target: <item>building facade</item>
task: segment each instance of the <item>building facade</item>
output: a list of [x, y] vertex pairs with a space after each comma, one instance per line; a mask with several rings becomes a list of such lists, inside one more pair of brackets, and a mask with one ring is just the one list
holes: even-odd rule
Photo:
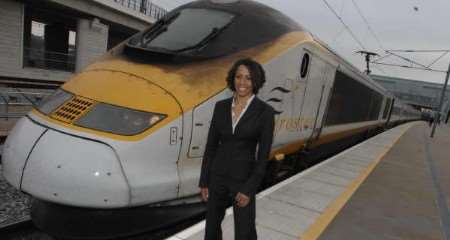
[[0, 78], [1, 82], [18, 80], [43, 81], [65, 81], [75, 72], [80, 70], [103, 54], [110, 48], [128, 37], [134, 33], [147, 27], [165, 14], [165, 11], [148, 1], [142, 0], [43, 0], [24, 1], [10, 0], [1, 0], [0, 17], [0, 65]]
[[4, 134], [14, 123], [16, 119], [22, 115], [75, 73], [81, 70], [101, 56], [109, 49], [126, 39], [135, 33], [146, 28], [166, 14], [165, 10], [146, 0], [4, 0], [0, 0], [0, 136]]
[[[422, 108], [435, 110], [439, 105], [440, 100], [443, 86], [443, 84], [434, 83], [422, 81], [407, 79], [376, 75], [371, 75], [371, 78], [377, 82], [404, 102], [413, 106], [418, 109], [422, 109]], [[450, 107], [450, 88], [448, 86], [444, 97], [443, 106], [441, 110], [442, 116], [446, 119], [448, 118]]]

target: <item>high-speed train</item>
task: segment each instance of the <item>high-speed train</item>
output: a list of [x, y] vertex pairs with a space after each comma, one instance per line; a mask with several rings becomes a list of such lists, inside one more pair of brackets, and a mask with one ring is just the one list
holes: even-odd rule
[[[109, 216], [107, 222], [119, 219], [124, 224], [140, 224], [123, 218], [143, 213], [145, 225], [166, 223], [166, 218], [172, 218], [170, 208], [183, 209], [198, 203], [198, 182], [202, 157], [214, 105], [218, 101], [233, 95], [227, 88], [225, 79], [229, 68], [238, 59], [249, 57], [261, 63], [265, 68], [267, 81], [258, 96], [276, 109], [275, 132], [271, 155], [277, 161], [283, 163], [284, 157], [306, 149], [328, 146], [377, 129], [420, 118], [420, 113], [402, 104], [384, 89], [341, 58], [298, 24], [274, 9], [253, 1], [226, 1], [200, 0], [176, 8], [148, 29], [133, 36], [68, 81], [50, 97], [20, 120], [10, 133], [5, 143], [2, 160], [4, 176], [10, 184], [34, 197], [32, 216], [38, 227], [48, 228], [65, 227], [74, 237], [81, 230], [72, 225], [77, 220], [83, 222], [84, 227], [97, 228], [99, 216]], [[109, 226], [105, 231], [114, 232], [118, 228]]]

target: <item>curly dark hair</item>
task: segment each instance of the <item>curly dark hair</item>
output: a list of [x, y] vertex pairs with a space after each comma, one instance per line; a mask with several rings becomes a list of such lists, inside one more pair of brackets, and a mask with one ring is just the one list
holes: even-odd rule
[[256, 94], [258, 93], [259, 89], [263, 86], [266, 81], [265, 76], [265, 72], [262, 66], [257, 62], [250, 58], [245, 58], [239, 60], [235, 62], [229, 71], [226, 79], [228, 87], [228, 88], [234, 92], [236, 91], [234, 84], [234, 81], [235, 77], [238, 67], [242, 65], [248, 68], [250, 75], [253, 88], [253, 93]]

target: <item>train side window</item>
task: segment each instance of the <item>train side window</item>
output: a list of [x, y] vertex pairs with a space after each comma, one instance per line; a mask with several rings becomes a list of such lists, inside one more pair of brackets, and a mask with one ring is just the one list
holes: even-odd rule
[[340, 71], [337, 71], [335, 77], [333, 90], [331, 93], [331, 97], [325, 122], [325, 126], [329, 126], [357, 122], [377, 120], [381, 111], [383, 96], [378, 92], [367, 86], [358, 80]]
[[307, 75], [309, 66], [310, 58], [309, 54], [307, 53], [305, 53], [303, 57], [301, 65], [301, 69], [300, 74], [301, 78], [305, 78]]
[[385, 119], [387, 118], [389, 111], [389, 110], [391, 103], [392, 100], [389, 97], [386, 101], [385, 106], [383, 113], [383, 114], [382, 118]]

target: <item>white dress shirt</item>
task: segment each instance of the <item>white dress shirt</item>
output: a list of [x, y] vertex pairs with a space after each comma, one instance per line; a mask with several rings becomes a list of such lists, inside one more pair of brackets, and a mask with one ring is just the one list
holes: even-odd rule
[[233, 121], [235, 114], [233, 110], [233, 109], [235, 106], [235, 97], [237, 96], [233, 96], [232, 103], [231, 113], [232, 119], [232, 127], [233, 133], [234, 135], [235, 128], [237, 125], [239, 121], [244, 114], [248, 107], [254, 98], [256, 96], [253, 94], [247, 101], [245, 106], [244, 108], [237, 119], [235, 120], [237, 121]]

